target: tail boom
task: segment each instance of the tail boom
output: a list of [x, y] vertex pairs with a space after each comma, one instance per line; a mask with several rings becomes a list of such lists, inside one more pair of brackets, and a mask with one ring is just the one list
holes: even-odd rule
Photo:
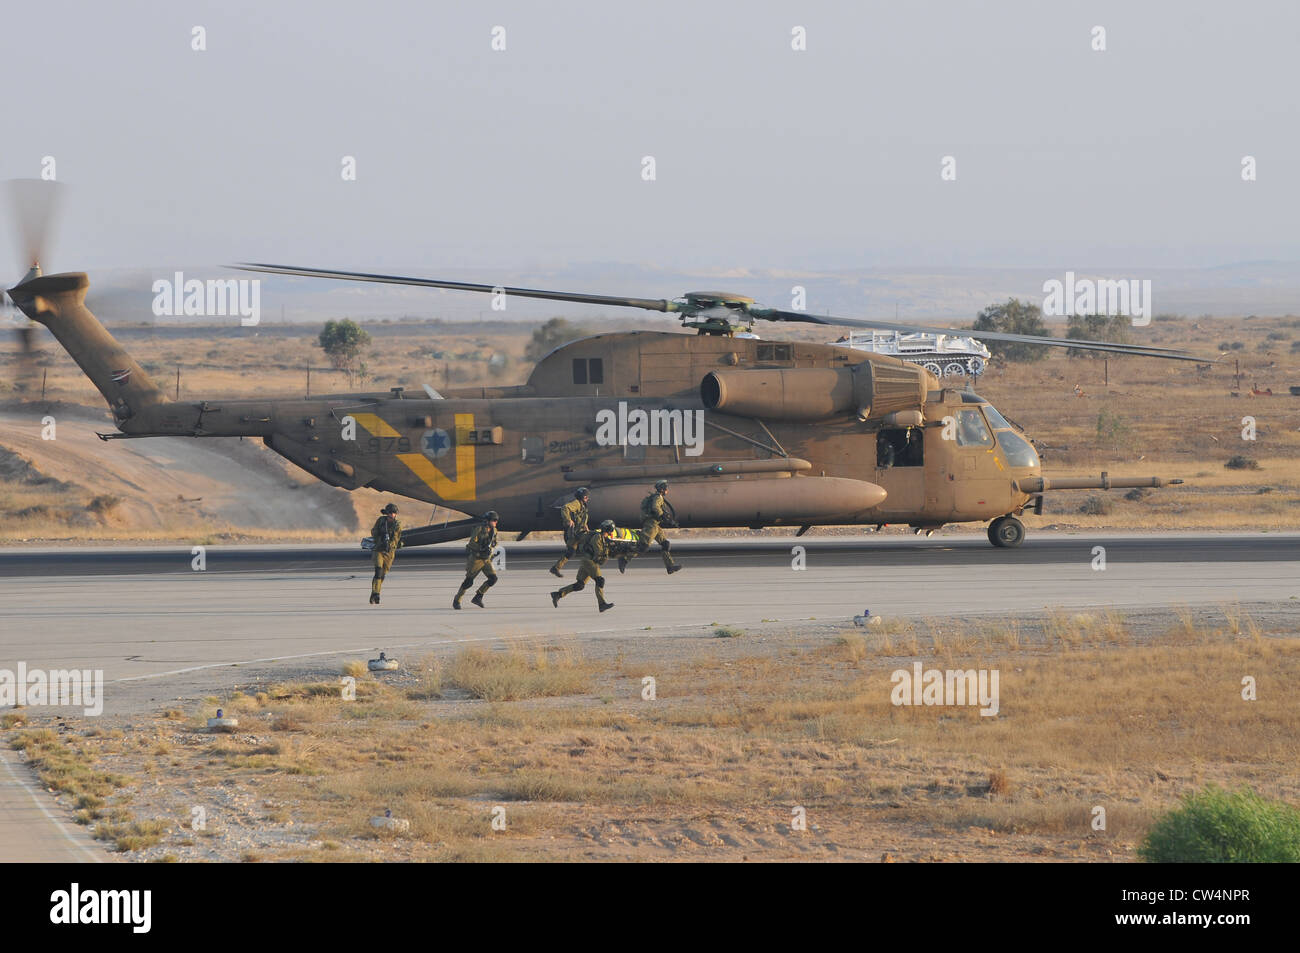
[[120, 429], [131, 429], [122, 425], [166, 400], [165, 396], [139, 365], [84, 305], [89, 282], [85, 273], [65, 273], [30, 278], [9, 290], [9, 295], [24, 314], [47, 327], [107, 400]]

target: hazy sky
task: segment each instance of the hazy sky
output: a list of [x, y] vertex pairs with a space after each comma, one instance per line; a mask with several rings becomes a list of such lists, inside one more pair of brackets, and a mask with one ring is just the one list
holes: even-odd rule
[[[1300, 56], [1300, 5], [1290, 2], [647, 2], [158, 2], [41, 2], [6, 6], [1, 177], [39, 176], [43, 156], [53, 156], [68, 193], [47, 270], [260, 260], [350, 268], [399, 268], [455, 278], [458, 270], [498, 265], [507, 281], [512, 270], [577, 262], [620, 262], [701, 268], [1013, 267], [1136, 269], [1266, 259], [1300, 260]], [[1242, 182], [1241, 161], [1256, 156], [1259, 180]], [[793, 27], [806, 27], [807, 51], [791, 50]], [[956, 181], [940, 180], [945, 155], [956, 157]], [[190, 49], [195, 25], [206, 28], [206, 52]], [[341, 179], [345, 155], [356, 157], [357, 181]], [[656, 158], [656, 181], [642, 181], [643, 156]], [[505, 27], [506, 51], [492, 51], [492, 28]], [[1105, 27], [1106, 51], [1091, 49], [1097, 25]], [[17, 252], [3, 258], [18, 278]]]

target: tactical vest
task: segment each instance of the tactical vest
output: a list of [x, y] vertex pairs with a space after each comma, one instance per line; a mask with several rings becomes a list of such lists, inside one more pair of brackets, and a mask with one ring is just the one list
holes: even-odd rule
[[485, 525], [477, 531], [467, 544], [466, 549], [472, 555], [478, 558], [485, 559], [490, 558], [496, 546], [497, 540], [497, 531]]

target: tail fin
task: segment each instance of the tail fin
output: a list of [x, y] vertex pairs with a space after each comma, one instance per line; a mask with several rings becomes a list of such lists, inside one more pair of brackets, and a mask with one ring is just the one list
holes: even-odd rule
[[30, 277], [8, 291], [12, 300], [30, 319], [46, 325], [107, 400], [119, 425], [148, 407], [165, 402], [165, 396], [144, 371], [84, 305], [89, 282], [85, 273], [65, 273], [47, 276]]

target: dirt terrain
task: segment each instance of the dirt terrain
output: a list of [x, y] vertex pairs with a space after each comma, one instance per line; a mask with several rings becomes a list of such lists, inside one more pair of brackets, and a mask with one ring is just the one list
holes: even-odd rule
[[42, 440], [42, 422], [22, 412], [0, 412], [0, 475], [6, 482], [0, 494], [7, 513], [5, 536], [12, 539], [31, 536], [53, 542], [52, 527], [63, 526], [68, 540], [113, 539], [223, 538], [236, 531], [242, 537], [255, 528], [270, 538], [327, 538], [357, 530], [357, 518], [351, 494], [316, 481], [255, 441], [170, 438], [102, 443], [95, 432], [114, 432], [110, 420], [81, 407], [54, 407], [55, 440]]
[[[359, 659], [204, 672], [203, 681], [154, 683], [135, 714], [89, 720], [20, 711], [6, 715], [4, 743], [21, 748], [63, 808], [126, 860], [605, 860], [1130, 861], [1147, 826], [1183, 794], [1212, 781], [1294, 801], [1300, 798], [1300, 715], [1292, 688], [1300, 674], [1300, 609], [1292, 603], [1166, 611], [1053, 613], [1030, 617], [888, 623], [865, 629], [818, 623], [658, 632], [648, 629], [493, 648], [449, 646], [390, 673], [369, 674]], [[974, 706], [901, 707], [892, 703], [892, 674], [918, 662], [927, 668], [998, 670], [999, 712], [986, 718]], [[234, 733], [214, 735], [204, 726], [217, 707], [240, 720]], [[410, 827], [395, 832], [370, 825], [387, 810]], [[356, 700], [342, 697], [341, 672], [356, 677]], [[1245, 675], [1257, 680], [1257, 700], [1242, 698]]]

